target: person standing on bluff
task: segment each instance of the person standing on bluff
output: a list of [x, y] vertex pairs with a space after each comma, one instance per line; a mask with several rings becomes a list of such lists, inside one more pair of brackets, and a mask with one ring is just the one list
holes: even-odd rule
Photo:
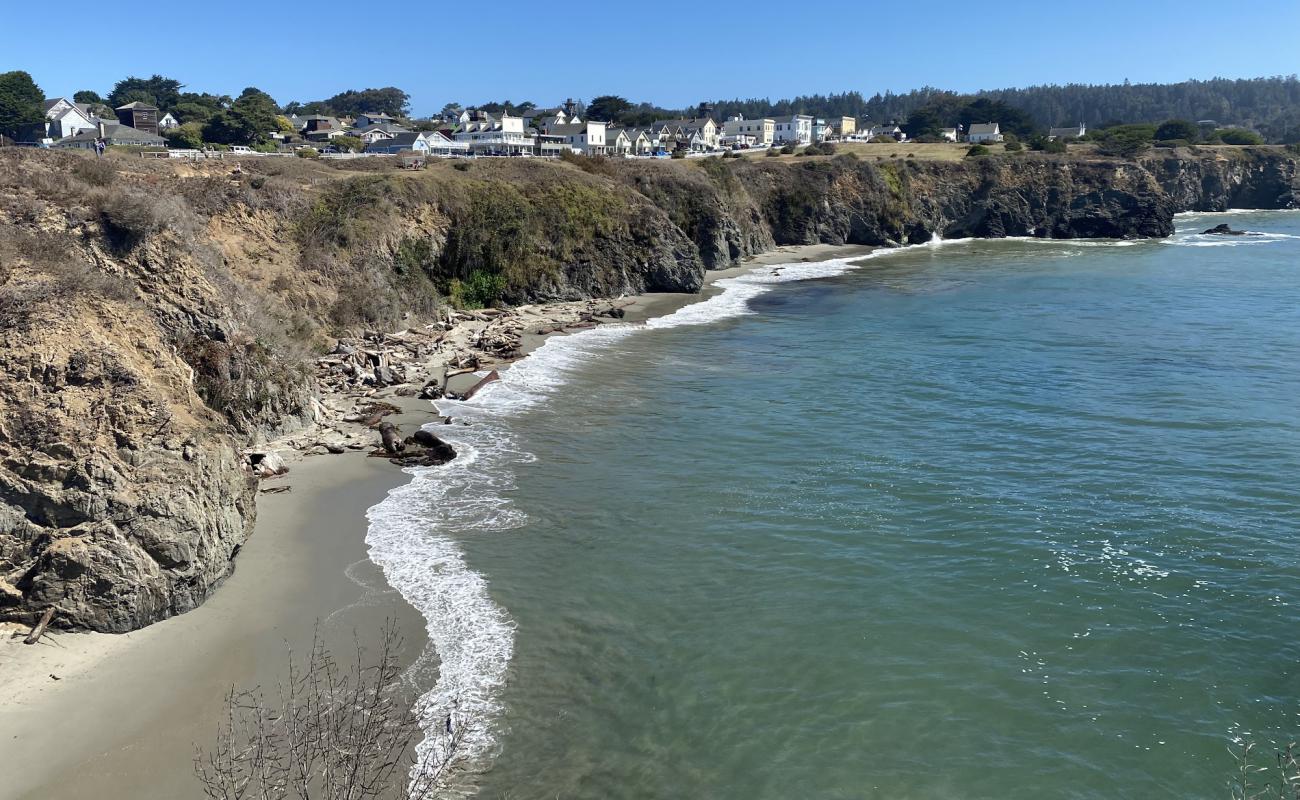
[[98, 157], [102, 157], [104, 153], [105, 149], [105, 145], [104, 140], [101, 138], [96, 140], [94, 146], [97, 156]]

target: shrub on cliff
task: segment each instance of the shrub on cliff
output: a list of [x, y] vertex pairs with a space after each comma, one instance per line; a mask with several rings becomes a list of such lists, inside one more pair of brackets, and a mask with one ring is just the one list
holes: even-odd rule
[[144, 242], [148, 237], [180, 222], [184, 212], [178, 199], [170, 195], [151, 195], [132, 190], [105, 190], [91, 197], [110, 245], [120, 254], [128, 253]]
[[981, 144], [976, 144], [967, 149], [966, 157], [977, 157], [989, 155], [991, 152], [989, 148]]
[[1260, 145], [1264, 143], [1263, 137], [1254, 131], [1241, 128], [1228, 128], [1220, 131], [1216, 131], [1217, 136], [1222, 143], [1229, 145]]

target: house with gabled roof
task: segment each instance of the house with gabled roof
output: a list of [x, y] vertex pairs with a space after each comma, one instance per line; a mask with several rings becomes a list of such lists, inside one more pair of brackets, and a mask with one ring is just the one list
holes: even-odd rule
[[396, 154], [412, 151], [429, 155], [438, 156], [465, 155], [470, 149], [467, 143], [455, 141], [436, 131], [415, 132], [409, 131], [369, 144], [365, 149], [365, 153]]
[[408, 128], [394, 123], [374, 124], [363, 128], [353, 128], [349, 134], [358, 137], [367, 145], [377, 141], [391, 138], [399, 134], [411, 132]]
[[74, 135], [79, 131], [97, 128], [98, 119], [90, 112], [88, 104], [76, 104], [64, 98], [53, 98], [44, 100], [43, 109], [45, 115], [44, 138], [58, 139]]
[[1000, 124], [995, 122], [988, 123], [971, 123], [968, 133], [968, 141], [973, 144], [1002, 142], [1004, 137], [1000, 130]]
[[605, 154], [615, 156], [625, 156], [632, 153], [632, 140], [625, 128], [611, 128], [607, 127], [605, 131]]
[[166, 147], [166, 142], [161, 136], [123, 124], [99, 121], [95, 128], [82, 130], [73, 135], [58, 140], [50, 145], [53, 148], [63, 149], [67, 148], [93, 150], [97, 140], [102, 139], [107, 146]]
[[353, 122], [352, 127], [358, 129], [366, 128], [373, 125], [394, 124], [399, 122], [398, 118], [390, 116], [386, 114], [377, 112], [359, 113]]
[[1081, 139], [1087, 134], [1086, 124], [1080, 123], [1074, 126], [1049, 128], [1048, 140], [1065, 139]]

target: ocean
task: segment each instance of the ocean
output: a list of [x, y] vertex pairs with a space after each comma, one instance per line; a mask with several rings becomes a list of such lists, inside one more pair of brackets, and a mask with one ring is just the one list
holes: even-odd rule
[[[1015, 240], [939, 242], [851, 259], [768, 267], [721, 282], [722, 293], [642, 325], [613, 325], [551, 340], [469, 403], [439, 402], [440, 411], [468, 424], [438, 427], [463, 455], [447, 466], [421, 470], [369, 513], [371, 557], [426, 620], [439, 665], [417, 667], [429, 751], [440, 749], [447, 715], [462, 733], [466, 764], [451, 788], [489, 798], [1224, 798], [1235, 764], [1228, 748], [1255, 741], [1263, 754], [1300, 736], [1300, 538], [1300, 213], [1180, 214], [1174, 238], [1144, 242]], [[1221, 221], [1267, 235], [1225, 238], [1198, 234]]]

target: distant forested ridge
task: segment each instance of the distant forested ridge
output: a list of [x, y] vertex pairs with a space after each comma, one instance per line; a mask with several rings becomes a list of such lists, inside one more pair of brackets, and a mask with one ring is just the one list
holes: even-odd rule
[[[1191, 80], [1175, 84], [1045, 85], [1016, 89], [984, 90], [970, 96], [997, 100], [1025, 111], [1042, 128], [1082, 122], [1094, 127], [1109, 123], [1158, 123], [1167, 119], [1214, 120], [1221, 124], [1253, 128], [1273, 142], [1300, 142], [1300, 80], [1293, 76], [1267, 78]], [[773, 102], [767, 99], [728, 100], [712, 102], [714, 116], [722, 120], [739, 113], [747, 117], [776, 116], [801, 113], [822, 117], [864, 115], [873, 122], [904, 122], [916, 110], [939, 98], [955, 94], [937, 88], [927, 87], [900, 94], [888, 92], [867, 99], [859, 92], [803, 96]]]

